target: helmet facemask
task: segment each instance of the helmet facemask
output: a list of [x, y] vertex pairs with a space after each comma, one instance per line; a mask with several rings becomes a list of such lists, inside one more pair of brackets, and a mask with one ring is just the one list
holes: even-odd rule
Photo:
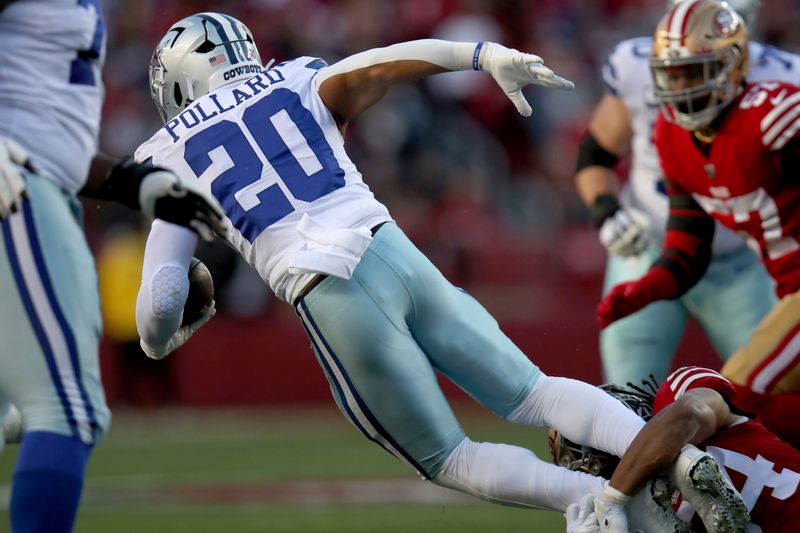
[[690, 131], [700, 130], [708, 127], [727, 105], [737, 97], [742, 88], [742, 77], [735, 75], [735, 68], [741, 61], [741, 50], [735, 45], [709, 54], [673, 59], [650, 59], [650, 66], [655, 88], [655, 94], [660, 102], [666, 119]]
[[684, 0], [678, 3], [663, 16], [655, 31], [650, 65], [656, 96], [660, 102], [666, 119], [690, 131], [705, 130], [742, 91], [748, 66], [748, 39], [746, 27], [741, 18], [727, 3], [710, 0]]

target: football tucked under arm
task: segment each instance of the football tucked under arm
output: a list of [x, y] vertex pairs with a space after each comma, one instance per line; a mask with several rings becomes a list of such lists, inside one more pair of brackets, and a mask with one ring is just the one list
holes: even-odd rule
[[[141, 285], [137, 300], [136, 319], [143, 351], [151, 358], [161, 359], [185, 343], [193, 333], [209, 320], [215, 313], [212, 284], [209, 292], [210, 275], [201, 282], [194, 281], [200, 299], [196, 303], [193, 297], [189, 311], [197, 317], [190, 323], [183, 323], [184, 307], [190, 294], [191, 281], [189, 275], [189, 268], [198, 237], [190, 230], [161, 221], [154, 221], [146, 246]], [[205, 267], [198, 261], [193, 271], [201, 273]], [[205, 299], [211, 301], [201, 304], [198, 312], [195, 307]]]

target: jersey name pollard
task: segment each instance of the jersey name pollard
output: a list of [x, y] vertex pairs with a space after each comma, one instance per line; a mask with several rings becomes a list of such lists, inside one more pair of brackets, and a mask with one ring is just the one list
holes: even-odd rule
[[[622, 41], [613, 50], [602, 70], [602, 77], [608, 91], [622, 100], [629, 110], [633, 136], [631, 143], [631, 165], [629, 178], [622, 192], [622, 202], [646, 213], [649, 219], [649, 233], [660, 242], [663, 241], [668, 215], [668, 203], [660, 164], [653, 140], [653, 128], [659, 112], [659, 104], [655, 96], [649, 66], [652, 43], [652, 37], [642, 37]], [[749, 81], [780, 80], [800, 85], [800, 56], [752, 41], [749, 44], [750, 70], [747, 77]], [[714, 242], [714, 253], [724, 253], [740, 248], [743, 244], [741, 238], [718, 225]]]
[[354, 251], [340, 239], [348, 230], [360, 229], [369, 236], [368, 229], [392, 219], [385, 206], [376, 200], [345, 151], [343, 138], [332, 115], [319, 96], [314, 77], [326, 64], [318, 58], [302, 57], [279, 65], [242, 82], [222, 87], [198, 99], [167, 124], [137, 150], [135, 159], [142, 161], [152, 158], [152, 164], [167, 168], [188, 179], [199, 179], [220, 202], [230, 222], [228, 241], [261, 276], [280, 299], [291, 303], [314, 271], [337, 274], [323, 268], [293, 269], [302, 253], [357, 254], [356, 262], [364, 249], [359, 246]]
[[97, 151], [100, 116], [104, 92], [101, 75], [105, 44], [105, 29], [99, 7], [99, 0], [48, 0], [44, 1], [11, 2], [0, 14], [0, 135], [11, 137], [26, 149], [38, 173], [74, 193], [81, 189], [86, 179], [90, 162]]
[[[724, 467], [735, 487], [741, 494], [750, 512], [752, 523], [759, 526], [764, 533], [776, 533], [793, 530], [800, 521], [800, 453], [764, 428], [761, 423], [742, 417], [736, 424], [721, 429], [699, 446], [711, 454]], [[672, 373], [658, 389], [653, 411], [658, 412], [689, 390], [696, 388], [710, 388], [720, 393], [730, 405], [735, 406], [735, 392], [731, 383], [721, 375], [710, 369], [698, 367], [683, 367]]]
[[665, 175], [676, 187], [675, 194], [689, 193], [704, 211], [726, 226], [740, 233], [760, 254], [763, 262], [776, 283], [777, 296], [782, 297], [800, 289], [800, 186], [796, 174], [800, 157], [800, 87], [780, 82], [761, 82], [747, 85], [742, 95], [730, 105], [706, 156], [694, 142], [693, 134], [659, 116], [655, 129], [655, 136]]

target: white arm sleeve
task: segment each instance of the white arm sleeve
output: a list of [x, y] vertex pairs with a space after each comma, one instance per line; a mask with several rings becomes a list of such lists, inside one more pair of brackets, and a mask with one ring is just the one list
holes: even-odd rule
[[425, 61], [449, 70], [479, 70], [480, 66], [479, 59], [483, 43], [454, 42], [432, 39], [425, 39], [395, 44], [387, 47], [371, 49], [348, 57], [332, 65], [321, 70], [315, 78], [317, 90], [322, 82], [333, 76], [373, 65], [395, 61], [412, 60]]
[[136, 310], [137, 330], [142, 340], [152, 348], [164, 348], [180, 325], [189, 288], [188, 275], [188, 267], [198, 241], [197, 235], [191, 230], [156, 219], [152, 224], [146, 245], [140, 290], [138, 294]]

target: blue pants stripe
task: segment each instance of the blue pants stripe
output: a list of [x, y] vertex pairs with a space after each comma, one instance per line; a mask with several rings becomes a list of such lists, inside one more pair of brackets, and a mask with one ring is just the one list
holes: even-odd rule
[[93, 443], [97, 422], [88, 395], [81, 380], [80, 364], [74, 335], [56, 298], [38, 238], [30, 204], [23, 203], [23, 212], [3, 221], [3, 233], [10, 265], [25, 309], [45, 358], [51, 379], [55, 387], [73, 436], [86, 443]]
[[[378, 442], [388, 451], [417, 470], [418, 474], [427, 479], [431, 478], [428, 471], [400, 446], [369, 409], [359, 394], [341, 363], [327, 342], [311, 316], [306, 304], [301, 300], [297, 309], [310, 340], [324, 362], [325, 369], [331, 379], [336, 385], [342, 399], [343, 408], [347, 410], [349, 417], [354, 421], [358, 419], [357, 413], [353, 412], [347, 401], [348, 394], [354, 399], [366, 421], [371, 427], [371, 431], [361, 423], [356, 423], [359, 430], [372, 440]], [[330, 364], [336, 365], [336, 373]], [[337, 378], [337, 372], [341, 377]]]

